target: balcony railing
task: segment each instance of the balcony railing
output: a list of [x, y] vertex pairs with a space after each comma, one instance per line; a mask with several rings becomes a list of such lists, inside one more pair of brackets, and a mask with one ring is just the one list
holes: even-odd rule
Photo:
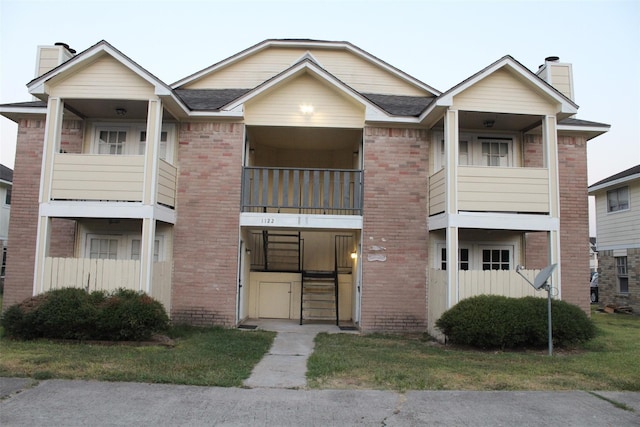
[[[77, 154], [55, 154], [51, 190], [51, 199], [56, 200], [122, 201], [131, 202], [142, 202], [145, 174], [144, 156]], [[175, 198], [177, 174], [176, 167], [160, 159], [156, 192], [158, 202], [169, 207], [175, 207]]]
[[[520, 168], [469, 166], [459, 166], [457, 175], [458, 205], [459, 211], [542, 213], [549, 213], [549, 187], [548, 170], [543, 168]], [[429, 185], [430, 215], [443, 212], [445, 208], [445, 170], [440, 170], [430, 177]]]
[[242, 212], [251, 212], [296, 213], [309, 214], [356, 215], [362, 215], [363, 175], [362, 170], [314, 169], [291, 168], [245, 167], [243, 171], [242, 198]]

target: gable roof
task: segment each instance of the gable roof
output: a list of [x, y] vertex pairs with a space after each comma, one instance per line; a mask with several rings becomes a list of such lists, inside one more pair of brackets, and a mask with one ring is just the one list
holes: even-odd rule
[[[202, 78], [207, 75], [271, 47], [295, 47], [328, 49], [326, 48], [345, 50], [383, 69], [410, 84], [437, 96], [441, 93], [432, 87], [367, 52], [348, 42], [340, 41], [342, 42], [305, 39], [267, 39], [217, 63], [190, 75], [172, 84], [171, 87], [177, 89]], [[313, 56], [305, 54], [300, 60], [310, 59], [315, 63]]]
[[139, 77], [144, 80], [152, 86], [156, 95], [171, 99], [185, 112], [187, 111], [186, 107], [174, 93], [172, 89], [158, 78], [103, 39], [101, 41], [90, 47], [44, 74], [34, 79], [27, 84], [28, 92], [42, 99], [46, 99], [45, 86], [46, 82], [59, 77], [63, 77], [72, 74], [75, 69], [91, 62], [105, 54], [112, 57]]
[[635, 166], [599, 181], [592, 185], [587, 188], [590, 194], [603, 189], [617, 185], [634, 180], [640, 179], [640, 165]]
[[431, 104], [430, 108], [425, 111], [422, 116], [423, 119], [427, 117], [431, 111], [438, 107], [448, 107], [453, 105], [453, 97], [459, 94], [491, 74], [500, 69], [506, 68], [521, 77], [542, 93], [559, 103], [562, 106], [560, 112], [564, 113], [565, 118], [573, 114], [577, 113], [578, 105], [557, 90], [508, 54], [454, 86], [440, 95], [435, 102]]

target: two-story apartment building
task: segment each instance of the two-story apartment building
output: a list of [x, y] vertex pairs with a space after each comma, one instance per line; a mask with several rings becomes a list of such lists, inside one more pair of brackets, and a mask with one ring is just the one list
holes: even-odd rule
[[599, 281], [599, 301], [601, 305], [612, 304], [616, 306], [631, 306], [635, 314], [640, 312], [640, 164], [595, 183], [589, 187], [589, 194], [595, 196]]
[[0, 247], [2, 251], [1, 257], [0, 274], [0, 292], [4, 287], [4, 280], [7, 260], [8, 240], [8, 234], [11, 203], [12, 192], [13, 170], [5, 165], [0, 164]]
[[438, 315], [461, 299], [483, 292], [518, 296], [534, 292], [515, 272], [516, 265], [526, 265], [530, 275], [547, 264], [558, 263], [552, 281], [558, 297], [588, 309], [589, 301], [582, 285], [588, 278], [586, 141], [608, 130], [608, 125], [576, 119], [571, 66], [549, 57], [535, 74], [507, 55], [443, 93], [349, 43], [306, 40], [267, 40], [168, 86], [104, 40], [76, 55], [65, 46], [40, 47], [39, 65], [48, 52], [58, 59], [26, 85], [37, 102], [0, 105], [0, 113], [19, 123], [14, 199], [10, 238], [20, 244], [11, 248], [5, 306], [55, 286], [81, 286], [92, 289], [125, 286], [141, 289], [162, 300], [176, 322], [233, 326], [252, 318], [280, 318], [306, 322], [319, 321], [352, 322], [362, 330], [405, 331], [431, 329]]

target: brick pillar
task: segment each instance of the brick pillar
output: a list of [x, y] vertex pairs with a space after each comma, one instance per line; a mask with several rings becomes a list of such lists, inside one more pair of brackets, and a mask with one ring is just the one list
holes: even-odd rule
[[238, 243], [243, 141], [243, 125], [238, 123], [186, 123], [181, 125], [179, 140], [179, 174], [176, 212], [177, 216], [174, 238], [174, 270], [172, 300], [172, 316], [174, 321], [200, 325], [216, 324], [230, 326], [235, 324]]
[[7, 263], [3, 303], [3, 309], [32, 296], [33, 291], [33, 281], [39, 202], [40, 173], [45, 124], [45, 116], [37, 118], [19, 120], [18, 127], [16, 154], [13, 179], [12, 201], [8, 241]]
[[559, 178], [560, 188], [560, 234], [562, 273], [562, 299], [583, 309], [586, 313], [590, 315], [589, 284], [590, 277], [589, 254], [589, 235], [587, 181], [587, 161], [586, 138], [580, 137], [558, 136], [558, 145]]
[[428, 146], [426, 131], [411, 129], [365, 128], [364, 155], [365, 180], [364, 185], [364, 225], [363, 232], [361, 328], [366, 331], [424, 331], [426, 327], [426, 279], [428, 236], [426, 229], [427, 209]]

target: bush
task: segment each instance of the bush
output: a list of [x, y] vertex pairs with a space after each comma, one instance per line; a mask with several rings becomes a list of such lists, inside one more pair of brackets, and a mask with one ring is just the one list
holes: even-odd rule
[[150, 338], [153, 333], [164, 331], [168, 328], [169, 320], [163, 306], [157, 301], [142, 293], [121, 289], [109, 294], [102, 291], [86, 292], [82, 289], [74, 288], [55, 289], [28, 299], [7, 309], [0, 322], [8, 336], [20, 339], [48, 338], [53, 339], [75, 339], [142, 340]]
[[[447, 337], [450, 342], [482, 348], [500, 348], [545, 347], [548, 342], [547, 315], [547, 300], [543, 298], [529, 297], [515, 299], [493, 295], [481, 295], [463, 300], [447, 311], [437, 320], [436, 325]], [[552, 300], [552, 328], [554, 345], [560, 347], [587, 341], [595, 336], [595, 328], [592, 322], [580, 308], [563, 301]]]
[[162, 304], [144, 293], [124, 289], [120, 289], [115, 292], [101, 304], [101, 311], [96, 325], [101, 339], [116, 340], [145, 340], [150, 338], [153, 333], [166, 331], [169, 326], [169, 319]]

